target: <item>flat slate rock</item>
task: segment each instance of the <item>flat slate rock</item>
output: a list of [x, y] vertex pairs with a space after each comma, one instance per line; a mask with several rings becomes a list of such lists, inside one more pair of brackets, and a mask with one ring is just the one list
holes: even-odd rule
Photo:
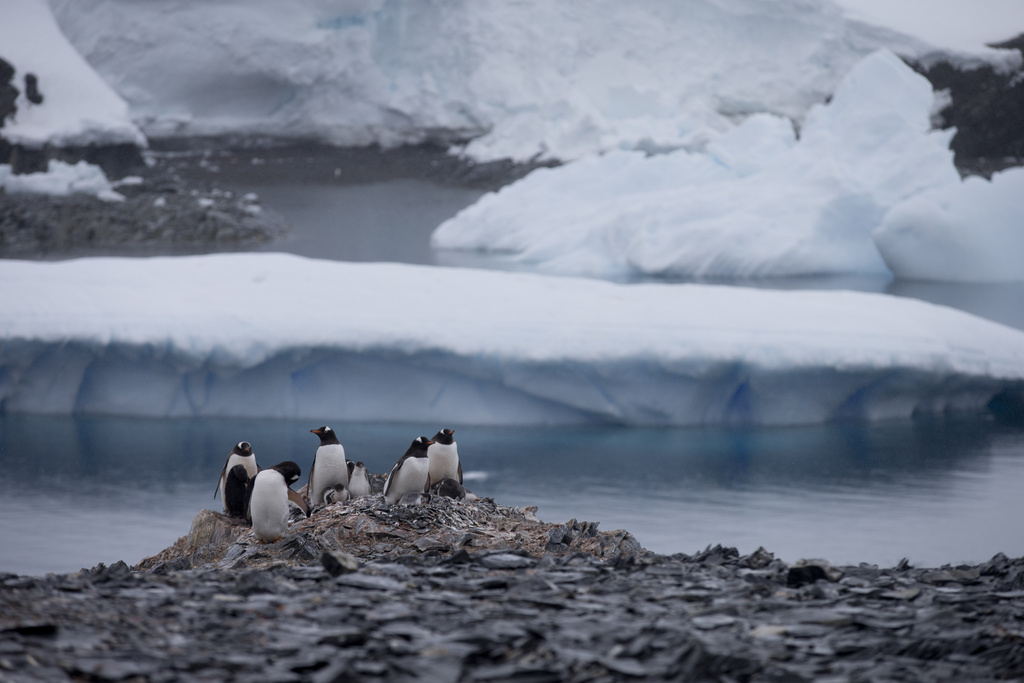
[[[979, 567], [912, 568], [830, 567], [826, 577], [793, 587], [789, 566], [762, 549], [743, 557], [733, 549], [716, 547], [694, 555], [663, 556], [642, 552], [606, 559], [583, 551], [532, 554], [525, 549], [477, 550], [465, 547], [447, 556], [409, 551], [347, 565], [336, 577], [321, 563], [271, 562], [263, 569], [215, 568], [143, 571], [118, 563], [72, 574], [35, 577], [0, 575], [0, 679], [21, 681], [108, 680], [153, 681], [198, 680], [239, 681], [589, 681], [593, 680], [792, 681], [987, 681], [1024, 679], [1024, 560], [999, 555]], [[541, 548], [548, 541], [546, 528], [535, 539]]]

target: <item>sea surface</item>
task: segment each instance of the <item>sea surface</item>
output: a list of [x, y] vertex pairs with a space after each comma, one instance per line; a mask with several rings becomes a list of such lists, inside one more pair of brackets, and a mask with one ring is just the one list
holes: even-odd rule
[[[386, 473], [417, 435], [429, 436], [442, 427], [454, 427], [470, 490], [510, 506], [537, 506], [544, 521], [589, 520], [606, 530], [626, 528], [651, 551], [693, 553], [713, 544], [733, 545], [745, 554], [763, 547], [788, 561], [815, 556], [842, 564], [871, 563], [890, 567], [905, 558], [917, 566], [983, 562], [999, 551], [1015, 557], [1024, 553], [1024, 428], [984, 416], [875, 424], [850, 423], [794, 428], [638, 429], [615, 427], [513, 429], [460, 425], [334, 423], [350, 459], [364, 461], [371, 471]], [[295, 459], [306, 473], [317, 443], [310, 422], [228, 419], [160, 419], [0, 415], [0, 571], [31, 574], [72, 571], [122, 559], [131, 564], [162, 549], [187, 533], [191, 519], [201, 508], [220, 509], [213, 490], [228, 452], [238, 440], [250, 441], [262, 466]], [[295, 227], [291, 236], [262, 248], [330, 259], [513, 268], [506, 260], [475, 254], [437, 254], [429, 249], [429, 234], [438, 223], [479, 198], [481, 191], [407, 178], [338, 183], [272, 178], [237, 185], [226, 174], [223, 188], [258, 192], [264, 205], [281, 213]], [[858, 289], [911, 297], [953, 306], [1024, 330], [1024, 285], [968, 285], [895, 282], [876, 278], [810, 278], [733, 284], [796, 289]]]

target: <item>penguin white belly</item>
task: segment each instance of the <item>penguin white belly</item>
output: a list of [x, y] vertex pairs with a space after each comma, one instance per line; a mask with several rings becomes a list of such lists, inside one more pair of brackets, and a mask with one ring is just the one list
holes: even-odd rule
[[461, 483], [461, 478], [459, 474], [459, 460], [456, 445], [435, 443], [428, 450], [428, 456], [430, 463], [430, 481], [435, 484], [445, 478], [449, 478]]
[[282, 475], [274, 469], [261, 471], [256, 477], [250, 500], [250, 513], [253, 529], [257, 538], [264, 542], [272, 542], [281, 538], [287, 530], [289, 515], [288, 487]]
[[309, 486], [308, 494], [312, 505], [324, 505], [324, 493], [331, 487], [348, 487], [348, 471], [344, 448], [339, 443], [319, 446], [315, 455]]
[[250, 479], [256, 476], [258, 469], [256, 464], [255, 457], [249, 456], [247, 457], [232, 453], [229, 457], [227, 462], [220, 482], [222, 501], [225, 510], [228, 509], [228, 503], [226, 495], [225, 479], [226, 473], [230, 472], [233, 467], [237, 465], [243, 465]]
[[354, 475], [349, 482], [349, 492], [352, 498], [368, 496], [371, 494], [371, 487], [365, 469], [359, 468], [354, 473]]
[[385, 498], [389, 503], [394, 504], [400, 500], [403, 494], [411, 492], [422, 492], [426, 489], [429, 479], [430, 466], [428, 457], [412, 457], [404, 460], [400, 467], [392, 471], [389, 477], [389, 482], [386, 486]]

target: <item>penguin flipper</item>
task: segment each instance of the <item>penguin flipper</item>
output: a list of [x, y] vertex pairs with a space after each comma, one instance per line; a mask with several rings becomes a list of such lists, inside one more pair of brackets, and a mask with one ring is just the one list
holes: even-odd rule
[[309, 517], [309, 509], [304, 499], [295, 491], [289, 488], [288, 491], [288, 499], [299, 507], [304, 513], [307, 518]]
[[404, 455], [393, 467], [386, 479], [382, 493], [386, 496], [391, 486], [392, 482], [396, 476], [405, 458], [404, 459]]
[[227, 461], [226, 461], [218, 480], [214, 493], [214, 498], [216, 498], [218, 494], [225, 482], [227, 471]]
[[431, 481], [430, 476], [428, 470], [425, 486], [423, 492], [425, 493], [429, 493], [431, 485]]
[[314, 474], [316, 461], [316, 457], [314, 454], [314, 459], [311, 464], [307, 484], [307, 493], [312, 501], [313, 492], [313, 488]]
[[458, 464], [457, 472], [458, 474], [458, 481], [461, 486], [463, 483], [463, 472], [461, 462], [461, 460]]

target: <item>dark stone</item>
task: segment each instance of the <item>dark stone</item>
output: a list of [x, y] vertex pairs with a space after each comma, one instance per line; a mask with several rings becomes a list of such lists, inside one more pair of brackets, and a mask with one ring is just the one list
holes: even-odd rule
[[828, 580], [828, 576], [823, 568], [817, 565], [808, 565], [800, 567], [791, 567], [787, 574], [786, 585], [790, 587], [799, 587], [813, 583], [819, 580]]
[[25, 89], [26, 98], [34, 105], [39, 105], [43, 103], [44, 98], [38, 87], [38, 79], [36, 75], [32, 73], [26, 73], [24, 77]]
[[324, 551], [321, 557], [321, 562], [325, 570], [332, 576], [339, 576], [346, 573], [350, 573], [358, 570], [359, 566], [359, 562], [357, 558], [347, 553], [335, 550]]

